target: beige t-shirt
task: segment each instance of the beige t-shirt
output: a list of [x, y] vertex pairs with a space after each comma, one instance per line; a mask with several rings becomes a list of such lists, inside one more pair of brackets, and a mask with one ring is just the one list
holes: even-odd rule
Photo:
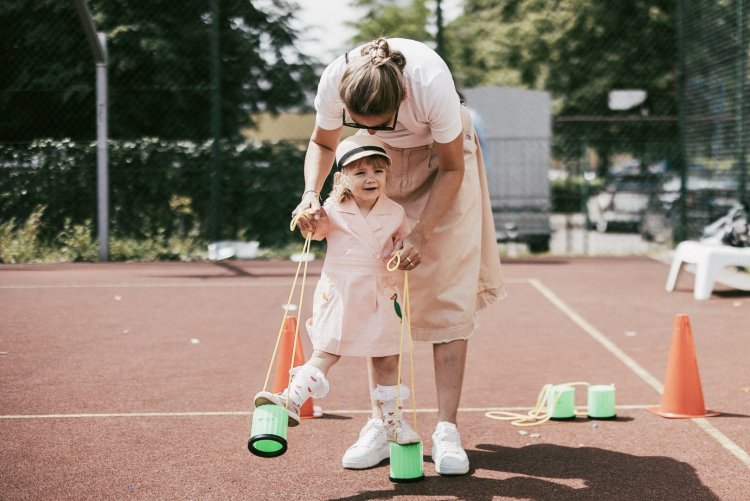
[[[407, 39], [396, 38], [388, 40], [390, 48], [401, 52], [407, 61], [404, 70], [407, 88], [407, 97], [399, 107], [396, 131], [378, 131], [376, 136], [392, 147], [404, 148], [428, 145], [434, 141], [440, 143], [447, 143], [455, 139], [462, 131], [459, 97], [450, 70], [438, 54], [423, 43]], [[319, 82], [317, 95], [314, 102], [317, 113], [316, 122], [319, 127], [328, 130], [334, 130], [342, 126], [342, 118], [344, 106], [339, 94], [339, 86], [347, 65], [344, 54], [332, 62], [324, 71]], [[347, 53], [350, 61], [360, 57], [360, 47]]]

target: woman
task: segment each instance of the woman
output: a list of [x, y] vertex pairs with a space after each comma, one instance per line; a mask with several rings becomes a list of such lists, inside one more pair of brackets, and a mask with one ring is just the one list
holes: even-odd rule
[[[384, 142], [392, 163], [386, 187], [386, 195], [404, 207], [412, 229], [402, 243], [401, 268], [410, 272], [412, 315], [412, 333], [415, 340], [432, 342], [438, 403], [438, 422], [432, 438], [432, 455], [438, 474], [466, 474], [470, 466], [456, 424], [466, 358], [467, 342], [476, 324], [476, 312], [503, 295], [495, 233], [481, 154], [468, 110], [461, 104], [450, 72], [443, 60], [424, 44], [411, 40], [381, 38], [339, 57], [323, 71], [315, 101], [316, 123], [306, 155], [304, 168], [305, 188], [302, 199], [295, 212], [320, 209], [319, 193], [334, 163], [334, 154], [344, 125], [361, 129], [360, 134], [375, 134]], [[364, 427], [357, 442], [345, 452], [342, 464], [347, 468], [368, 468], [388, 457], [387, 435], [373, 402], [373, 416]], [[314, 222], [303, 229], [312, 232]]]

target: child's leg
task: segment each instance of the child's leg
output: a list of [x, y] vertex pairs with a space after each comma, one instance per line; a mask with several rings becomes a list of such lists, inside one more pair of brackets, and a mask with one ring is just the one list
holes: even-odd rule
[[340, 356], [318, 350], [314, 350], [312, 355], [308, 361], [303, 365], [292, 369], [292, 376], [290, 385], [288, 389], [288, 393], [292, 401], [300, 407], [309, 397], [318, 398], [323, 398], [328, 394], [329, 388], [329, 384], [326, 377], [329, 370], [340, 358]]
[[402, 410], [403, 404], [410, 396], [409, 388], [403, 385], [398, 386], [398, 356], [390, 356], [386, 357], [377, 357], [372, 359], [377, 385], [372, 394], [373, 398], [379, 405], [390, 441], [396, 439], [399, 444], [406, 444], [420, 442], [421, 438], [404, 417]]
[[372, 358], [367, 357], [368, 381], [370, 390], [371, 402], [371, 419], [377, 419], [382, 420], [383, 418], [382, 412], [379, 401], [376, 400], [372, 395], [377, 386], [375, 371], [373, 364]]
[[285, 406], [289, 414], [289, 426], [297, 426], [300, 420], [299, 415], [299, 409], [308, 398], [323, 398], [328, 394], [329, 386], [326, 375], [331, 366], [339, 360], [340, 356], [316, 350], [309, 360], [304, 364], [291, 370], [291, 381], [289, 387], [280, 393], [273, 393], [266, 391], [259, 392], [255, 397], [255, 406], [273, 404]]

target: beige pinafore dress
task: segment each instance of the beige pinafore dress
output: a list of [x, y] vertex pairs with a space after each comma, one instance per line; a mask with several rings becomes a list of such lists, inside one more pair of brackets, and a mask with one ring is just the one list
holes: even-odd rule
[[[455, 200], [423, 249], [421, 265], [409, 272], [412, 335], [415, 340], [437, 343], [469, 338], [476, 324], [476, 312], [505, 295], [501, 274], [499, 255], [484, 165], [477, 138], [468, 109], [462, 105], [463, 136], [465, 172], [461, 186]], [[439, 159], [432, 145], [409, 148], [393, 148], [386, 145], [392, 164], [388, 174], [386, 191], [387, 196], [404, 207], [411, 226], [415, 226], [425, 206], [438, 170]]]

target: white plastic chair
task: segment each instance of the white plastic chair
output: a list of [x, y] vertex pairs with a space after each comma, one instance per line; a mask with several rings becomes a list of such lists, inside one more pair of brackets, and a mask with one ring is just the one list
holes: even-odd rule
[[666, 284], [666, 289], [669, 293], [674, 290], [678, 277], [684, 263], [695, 264], [696, 268], [693, 295], [696, 300], [706, 300], [711, 296], [717, 275], [724, 266], [750, 266], [750, 248], [741, 248], [718, 244], [711, 244], [694, 241], [683, 241], [676, 247]]

